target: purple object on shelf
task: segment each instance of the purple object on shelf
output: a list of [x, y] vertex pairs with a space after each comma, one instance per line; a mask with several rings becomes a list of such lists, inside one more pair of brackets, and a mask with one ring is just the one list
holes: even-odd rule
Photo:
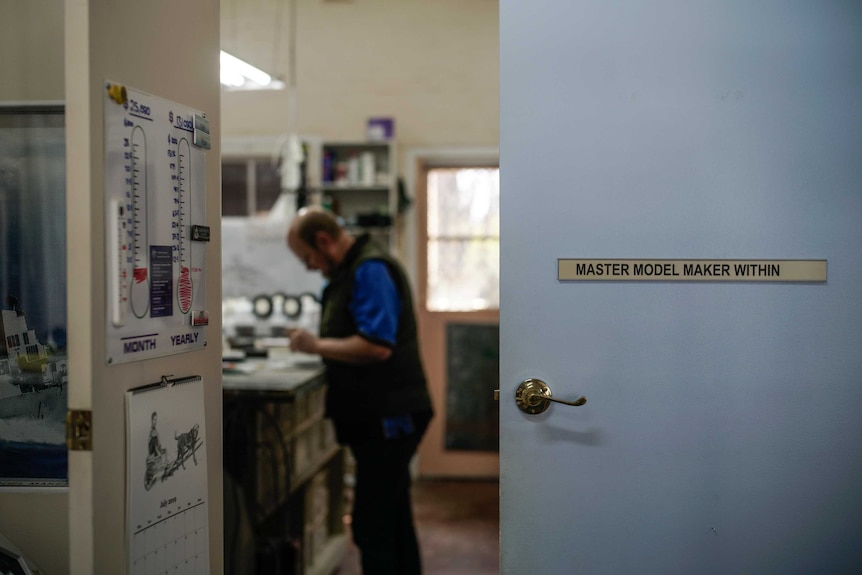
[[368, 118], [367, 125], [366, 136], [368, 140], [380, 141], [381, 140], [391, 140], [394, 136], [394, 118]]
[[323, 183], [332, 183], [335, 179], [335, 161], [334, 154], [328, 150], [323, 153]]

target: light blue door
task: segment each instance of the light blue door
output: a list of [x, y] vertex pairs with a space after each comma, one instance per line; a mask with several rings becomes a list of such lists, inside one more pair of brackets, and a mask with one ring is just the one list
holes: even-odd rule
[[[862, 6], [858, 2], [749, 0], [699, 2], [588, 0], [501, 0], [501, 528], [502, 572], [511, 575], [633, 574], [793, 574], [862, 572]], [[826, 283], [557, 281], [557, 258], [615, 258], [828, 260]], [[580, 408], [556, 404], [537, 416], [520, 412], [513, 399], [518, 384], [529, 377], [545, 380], [555, 397], [571, 400], [583, 394], [589, 402]]]

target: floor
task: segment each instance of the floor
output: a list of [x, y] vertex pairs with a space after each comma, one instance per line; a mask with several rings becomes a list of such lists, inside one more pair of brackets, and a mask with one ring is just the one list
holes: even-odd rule
[[[418, 480], [413, 487], [414, 514], [423, 560], [423, 575], [499, 575], [499, 484], [495, 481]], [[352, 544], [337, 575], [361, 575], [358, 550]]]

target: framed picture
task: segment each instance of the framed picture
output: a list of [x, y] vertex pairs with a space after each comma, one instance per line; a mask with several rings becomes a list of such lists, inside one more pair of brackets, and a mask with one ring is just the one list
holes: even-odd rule
[[0, 487], [66, 487], [68, 483], [68, 462], [65, 441], [65, 419], [68, 387], [67, 350], [65, 164], [64, 108], [62, 104], [27, 104], [23, 105], [0, 105]]

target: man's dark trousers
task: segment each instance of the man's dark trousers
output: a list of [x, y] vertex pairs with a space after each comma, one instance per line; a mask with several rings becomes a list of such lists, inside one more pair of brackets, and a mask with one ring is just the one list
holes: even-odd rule
[[392, 438], [375, 437], [349, 442], [356, 464], [356, 481], [351, 525], [354, 542], [360, 550], [363, 575], [421, 575], [421, 558], [412, 516], [410, 463], [428, 423], [424, 421], [418, 423], [411, 433]]

